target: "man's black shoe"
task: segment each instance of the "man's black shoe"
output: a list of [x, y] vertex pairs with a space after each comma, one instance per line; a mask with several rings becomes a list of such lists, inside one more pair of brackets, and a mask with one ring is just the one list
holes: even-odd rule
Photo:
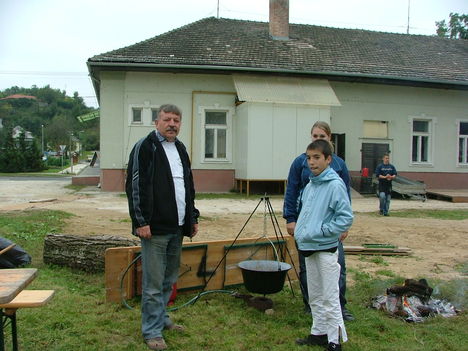
[[309, 334], [306, 338], [302, 338], [296, 339], [296, 344], [303, 346], [304, 345], [317, 345], [326, 346], [328, 343], [328, 339], [326, 334], [320, 335], [315, 335]]
[[343, 308], [342, 312], [342, 316], [344, 321], [354, 321], [355, 319], [355, 317], [345, 308]]
[[325, 349], [328, 351], [341, 351], [342, 349], [340, 344], [336, 344], [331, 342], [329, 344], [328, 342], [328, 347]]

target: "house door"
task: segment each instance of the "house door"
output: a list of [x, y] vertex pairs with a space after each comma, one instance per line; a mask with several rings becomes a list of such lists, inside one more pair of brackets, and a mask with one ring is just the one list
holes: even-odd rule
[[375, 143], [362, 143], [361, 156], [361, 169], [368, 168], [370, 177], [373, 174], [378, 164], [382, 163], [382, 158], [384, 154], [390, 152], [389, 148], [389, 144]]
[[334, 151], [336, 155], [337, 155], [344, 160], [345, 160], [345, 134], [338, 134], [332, 133], [331, 140], [334, 146]]

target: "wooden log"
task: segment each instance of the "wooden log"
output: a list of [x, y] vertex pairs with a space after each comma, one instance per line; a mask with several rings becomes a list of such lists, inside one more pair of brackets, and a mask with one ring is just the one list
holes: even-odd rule
[[110, 248], [126, 246], [134, 246], [140, 244], [140, 239], [126, 238], [108, 235], [87, 236], [83, 236], [60, 234], [50, 234], [45, 237], [43, 259], [45, 264], [52, 264], [74, 268], [89, 272], [99, 272], [104, 271], [105, 263], [105, 253], [106, 249]]

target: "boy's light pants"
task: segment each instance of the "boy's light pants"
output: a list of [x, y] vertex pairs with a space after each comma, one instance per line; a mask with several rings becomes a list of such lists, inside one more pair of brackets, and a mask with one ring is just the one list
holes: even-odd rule
[[305, 259], [306, 265], [307, 279], [309, 298], [309, 302], [312, 312], [313, 322], [310, 334], [319, 335], [328, 334], [328, 341], [336, 344], [340, 344], [340, 331], [343, 342], [347, 341], [347, 336], [342, 316], [339, 298], [339, 288], [338, 284], [340, 272], [340, 266], [337, 261], [338, 251], [334, 253], [328, 252], [316, 252]]

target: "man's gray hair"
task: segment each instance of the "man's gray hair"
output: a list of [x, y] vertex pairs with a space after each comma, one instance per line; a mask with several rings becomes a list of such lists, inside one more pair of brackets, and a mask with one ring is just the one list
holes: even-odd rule
[[158, 111], [156, 120], [159, 119], [160, 116], [162, 112], [167, 113], [172, 113], [182, 118], [182, 113], [180, 109], [175, 105], [171, 104], [164, 104], [160, 106]]

